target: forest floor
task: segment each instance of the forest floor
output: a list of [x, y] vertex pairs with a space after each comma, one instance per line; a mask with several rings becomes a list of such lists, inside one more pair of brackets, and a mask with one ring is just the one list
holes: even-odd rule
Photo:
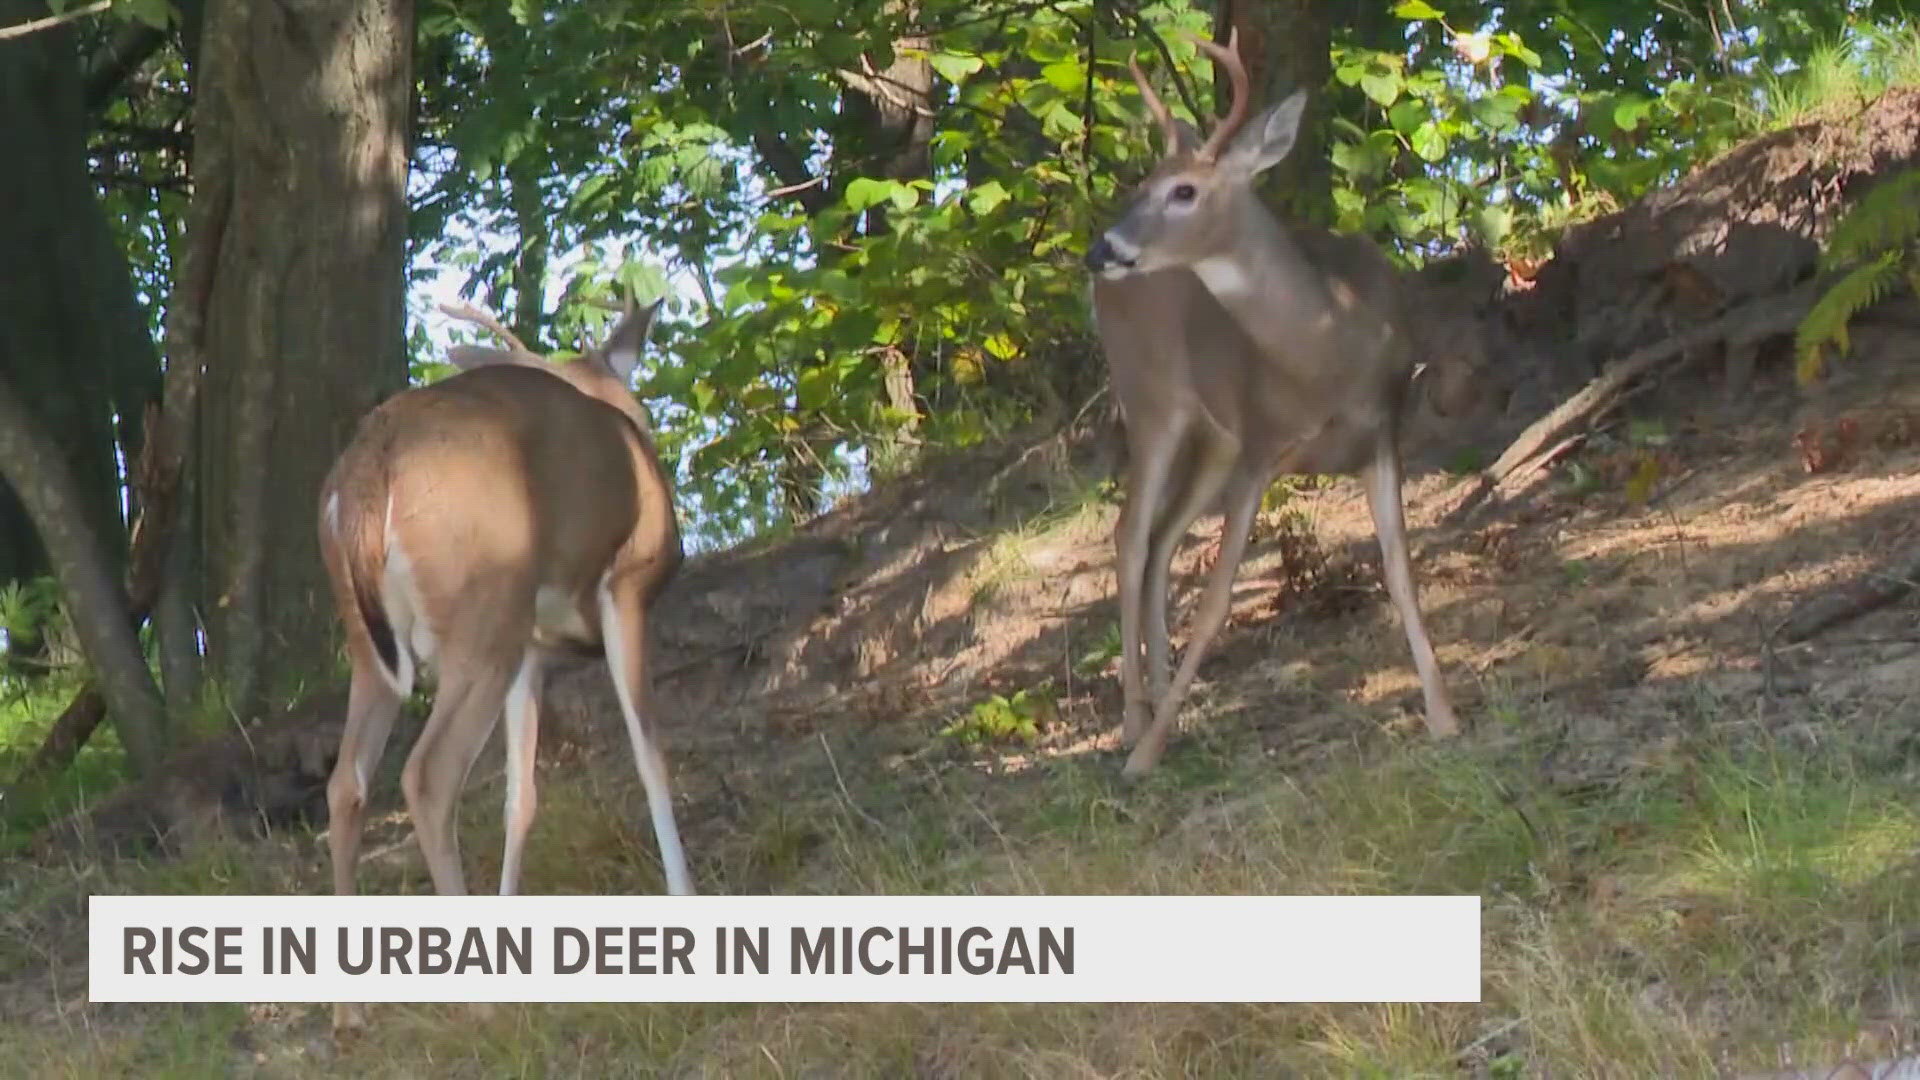
[[[693, 560], [661, 605], [660, 710], [695, 878], [705, 893], [1463, 893], [1483, 896], [1483, 1001], [1459, 1005], [641, 1005], [373, 1006], [366, 1035], [336, 1046], [324, 1005], [89, 1005], [85, 989], [85, 896], [106, 893], [325, 893], [326, 845], [314, 828], [201, 829], [165, 855], [110, 859], [64, 844], [16, 862], [0, 882], [0, 1072], [25, 1076], [1332, 1076], [1621, 1077], [1742, 1075], [1912, 1053], [1920, 1035], [1920, 636], [1912, 601], [1889, 605], [1794, 643], [1777, 632], [1789, 614], [1920, 541], [1920, 330], [1887, 324], [1809, 393], [1778, 356], [1739, 376], [1697, 364], [1675, 373], [1483, 513], [1459, 513], [1475, 485], [1456, 444], [1417, 455], [1407, 495], [1425, 612], [1468, 734], [1441, 745], [1423, 735], [1417, 681], [1382, 586], [1364, 498], [1351, 480], [1313, 486], [1263, 515], [1234, 608], [1161, 768], [1137, 785], [1119, 780], [1111, 495], [1085, 433], [1049, 434], [943, 458], [847, 503], [788, 538]], [[541, 752], [541, 808], [522, 882], [531, 893], [651, 894], [663, 891], [656, 851], [603, 668], [587, 665], [552, 678]], [[360, 883], [370, 893], [430, 892], [395, 791], [405, 731], [390, 752]], [[462, 804], [469, 881], [497, 874], [500, 802], [497, 741]], [[1190, 603], [1213, 553], [1217, 518], [1196, 529], [1177, 561], [1180, 602]], [[1811, 450], [1807, 425], [1844, 419], [1849, 442]], [[1498, 452], [1512, 428], [1476, 432], [1476, 453]]]

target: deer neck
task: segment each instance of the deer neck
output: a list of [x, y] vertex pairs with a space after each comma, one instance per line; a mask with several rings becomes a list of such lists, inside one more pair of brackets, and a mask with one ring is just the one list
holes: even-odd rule
[[1231, 247], [1192, 264], [1192, 270], [1258, 346], [1270, 354], [1286, 355], [1298, 351], [1305, 341], [1332, 330], [1339, 321], [1324, 278], [1274, 216], [1249, 193], [1238, 205]]

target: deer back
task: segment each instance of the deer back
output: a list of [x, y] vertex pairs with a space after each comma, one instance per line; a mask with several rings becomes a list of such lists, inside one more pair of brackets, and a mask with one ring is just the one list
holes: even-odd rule
[[432, 385], [400, 392], [365, 417], [321, 489], [321, 543], [350, 638], [363, 630], [390, 673], [398, 677], [411, 666], [404, 652], [430, 659], [454, 633], [475, 650], [491, 651], [543, 636], [588, 646], [599, 638], [592, 591], [611, 572], [652, 599], [671, 576], [683, 557], [670, 487], [656, 455], [644, 414], [599, 349], [566, 365], [553, 365], [530, 353], [466, 348], [454, 357], [468, 369]]

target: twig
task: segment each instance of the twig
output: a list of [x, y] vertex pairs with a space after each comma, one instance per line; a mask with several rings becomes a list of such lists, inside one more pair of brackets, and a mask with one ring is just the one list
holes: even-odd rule
[[68, 22], [107, 11], [111, 6], [111, 0], [96, 0], [96, 2], [56, 15], [49, 16], [5, 27], [0, 27], [0, 41], [24, 36], [39, 31], [49, 29]]
[[815, 732], [822, 746], [836, 782], [844, 801], [851, 810], [862, 819], [877, 829], [883, 829], [882, 823], [863, 809], [854, 801], [845, 783], [824, 731]]
[[442, 303], [438, 305], [439, 310], [455, 319], [476, 324], [490, 331], [504, 340], [517, 352], [532, 353], [514, 333], [499, 322], [493, 315], [470, 304], [463, 302], [458, 304]]
[[785, 185], [766, 192], [766, 197], [770, 199], [777, 198], [798, 193], [826, 183], [824, 177], [815, 177], [803, 182]]

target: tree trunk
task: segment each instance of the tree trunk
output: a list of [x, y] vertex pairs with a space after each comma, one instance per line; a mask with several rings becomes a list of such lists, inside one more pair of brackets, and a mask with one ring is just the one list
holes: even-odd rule
[[[1284, 220], [1325, 223], [1331, 215], [1331, 178], [1326, 155], [1326, 114], [1322, 91], [1331, 75], [1330, 0], [1217, 0], [1214, 37], [1224, 43], [1230, 30], [1238, 31], [1240, 53], [1250, 75], [1252, 107], [1257, 110], [1278, 101], [1299, 88], [1310, 94], [1297, 141], [1291, 153], [1267, 173], [1262, 182], [1263, 194]], [[1225, 72], [1216, 71], [1216, 110], [1223, 114], [1231, 101]]]
[[164, 711], [158, 690], [147, 667], [119, 586], [95, 529], [86, 521], [77, 487], [61, 456], [6, 380], [0, 378], [0, 472], [28, 507], [45, 542], [77, 633], [135, 773], [144, 772], [158, 761], [164, 749]]
[[542, 326], [545, 321], [545, 283], [550, 243], [547, 212], [539, 183], [540, 155], [524, 151], [507, 168], [511, 200], [518, 236], [513, 278], [515, 296], [511, 327], [520, 340], [535, 351], [542, 351]]
[[[138, 440], [145, 404], [156, 394], [160, 365], [133, 290], [125, 255], [117, 246], [86, 169], [87, 116], [75, 32], [70, 25], [0, 41], [0, 145], [7, 145], [15, 163], [0, 175], [0, 319], [0, 387], [7, 413], [0, 468], [12, 490], [0, 486], [0, 577], [13, 580], [53, 571], [135, 771], [150, 767], [165, 747], [158, 697], [127, 616], [117, 580], [126, 542], [115, 453], [118, 431]], [[45, 12], [37, 0], [0, 0], [0, 25], [12, 25]]]
[[[11, 163], [0, 174], [0, 314], [0, 371], [54, 445], [76, 485], [78, 509], [106, 558], [117, 567], [126, 543], [116, 451], [116, 410], [135, 441], [142, 407], [157, 391], [160, 365], [128, 272], [87, 172], [86, 140], [89, 128], [74, 29], [66, 25], [0, 41], [0, 145], [7, 146]], [[0, 583], [46, 574], [50, 563], [16, 495], [0, 488]], [[0, 0], [0, 25], [12, 25], [46, 13], [39, 0]], [[120, 448], [131, 457], [138, 442]]]
[[325, 5], [209, 0], [195, 81], [195, 186], [225, 189], [226, 214], [204, 312], [199, 484], [201, 572], [210, 659], [238, 716], [256, 715], [264, 698], [331, 670], [334, 628], [317, 541], [317, 493], [326, 473], [363, 413], [404, 384], [405, 196], [414, 12], [411, 0], [351, 0]]

